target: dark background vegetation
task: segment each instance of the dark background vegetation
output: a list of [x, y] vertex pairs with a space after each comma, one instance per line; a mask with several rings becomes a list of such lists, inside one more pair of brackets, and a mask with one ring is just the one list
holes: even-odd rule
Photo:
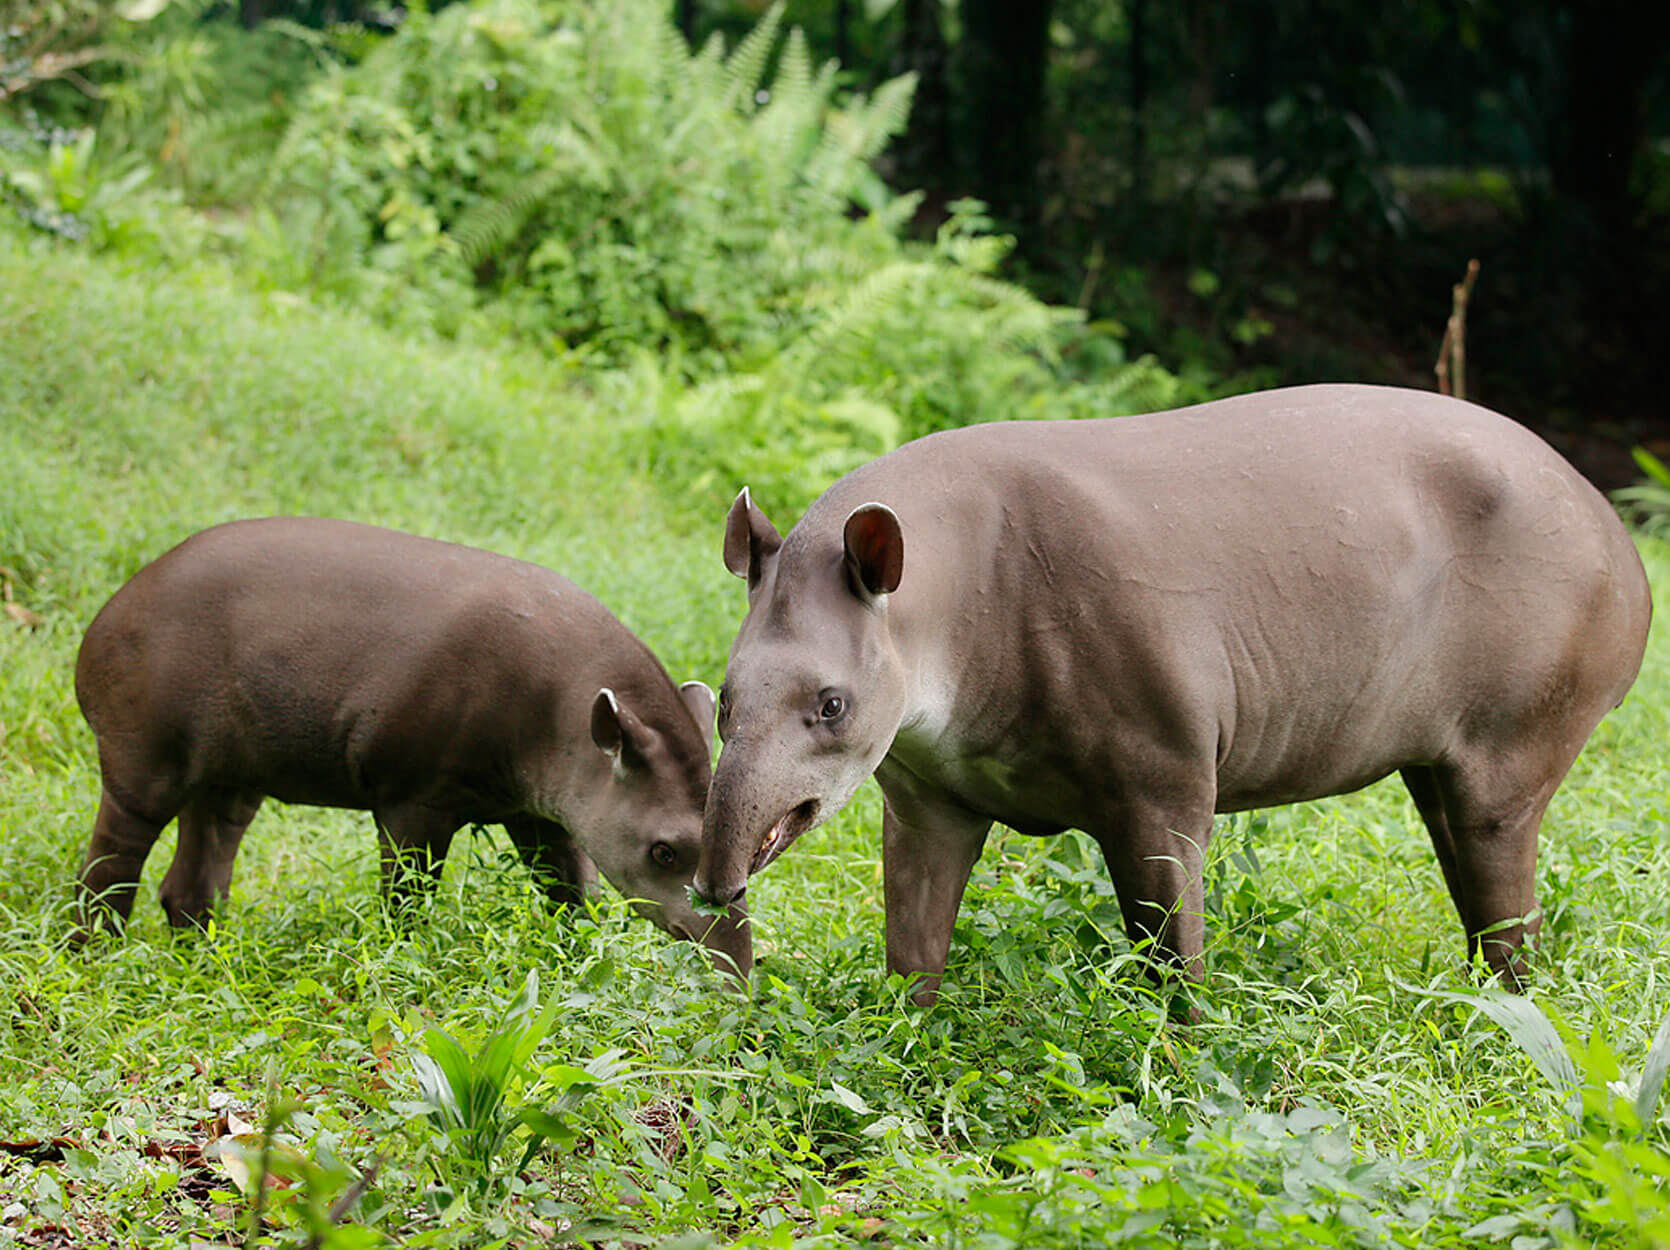
[[[1129, 323], [1138, 343], [1170, 365], [1278, 383], [1350, 378], [1428, 386], [1451, 286], [1475, 257], [1483, 274], [1469, 325], [1473, 394], [1541, 428], [1610, 485], [1630, 468], [1616, 444], [1669, 434], [1661, 373], [1670, 312], [1670, 6], [1627, 3], [1475, 0], [1252, 0], [1246, 3], [1056, 0], [1014, 5], [998, 0], [837, 2], [793, 6], [819, 51], [839, 56], [859, 83], [907, 68], [921, 76], [910, 130], [892, 152], [891, 178], [929, 191], [928, 209], [958, 195], [978, 195], [1020, 239], [1020, 268], [1034, 289]], [[737, 25], [751, 6], [682, 0], [679, 19], [692, 38]]]
[[[910, 131], [892, 153], [894, 180], [930, 191], [929, 205], [976, 194], [1018, 233], [1027, 282], [1054, 297], [1124, 321], [1167, 362], [1274, 383], [1352, 378], [1427, 386], [1452, 283], [1476, 257], [1484, 275], [1470, 325], [1475, 395], [1543, 428], [1602, 479], [1629, 472], [1615, 444], [1669, 433], [1661, 376], [1662, 347], [1670, 333], [1670, 150], [1670, 7], [1616, 2], [1401, 0], [1368, 6], [1331, 0], [1254, 0], [1248, 3], [1056, 0], [796, 4], [818, 51], [838, 56], [860, 83], [907, 67], [921, 76]], [[679, 20], [691, 38], [736, 26], [751, 6], [682, 0]]]

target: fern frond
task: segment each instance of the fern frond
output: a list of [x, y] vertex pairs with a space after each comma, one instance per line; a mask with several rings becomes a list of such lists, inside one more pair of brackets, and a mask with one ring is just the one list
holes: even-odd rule
[[562, 166], [582, 182], [599, 187], [608, 187], [613, 181], [608, 153], [595, 137], [583, 133], [574, 121], [566, 120], [557, 124], [543, 123], [531, 129], [527, 141], [540, 163], [547, 166]]
[[809, 50], [802, 28], [795, 26], [789, 32], [771, 87], [772, 102], [803, 99], [811, 87], [813, 78]]
[[844, 106], [826, 115], [823, 138], [805, 168], [807, 183], [829, 195], [852, 198], [861, 172], [907, 124], [917, 78], [912, 72], [884, 82], [869, 98], [855, 97]]
[[473, 268], [500, 252], [522, 229], [545, 200], [561, 185], [566, 171], [559, 169], [541, 170], [504, 197], [479, 202], [468, 209], [453, 225], [449, 232], [466, 263]]
[[785, 0], [776, 0], [757, 24], [741, 41], [726, 61], [727, 103], [746, 112], [752, 110], [755, 95], [760, 86], [780, 29], [785, 8]]

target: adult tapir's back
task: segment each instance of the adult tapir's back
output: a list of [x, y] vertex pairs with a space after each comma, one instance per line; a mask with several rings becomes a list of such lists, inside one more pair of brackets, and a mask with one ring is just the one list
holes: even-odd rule
[[1426, 392], [1362, 386], [1313, 386], [1233, 398], [1174, 413], [1083, 422], [1003, 423], [934, 434], [856, 471], [820, 500], [799, 529], [828, 534], [858, 504], [879, 499], [900, 515], [911, 569], [889, 604], [899, 630], [921, 617], [984, 678], [960, 688], [946, 715], [977, 739], [994, 723], [977, 709], [1008, 701], [1051, 729], [1050, 753], [1076, 755], [1100, 771], [1113, 761], [1093, 739], [1175, 740], [1216, 754], [1219, 812], [1353, 790], [1408, 762], [1433, 760], [1475, 736], [1510, 735], [1579, 698], [1614, 707], [1635, 677], [1644, 646], [1651, 599], [1635, 547], [1603, 497], [1544, 442], [1516, 423], [1476, 406]]

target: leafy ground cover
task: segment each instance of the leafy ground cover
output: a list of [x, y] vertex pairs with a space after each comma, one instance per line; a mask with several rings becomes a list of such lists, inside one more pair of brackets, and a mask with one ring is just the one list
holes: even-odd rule
[[[1601, 727], [1551, 810], [1539, 874], [1547, 937], [1529, 1010], [1479, 998], [1425, 834], [1395, 782], [1353, 797], [1222, 821], [1211, 853], [1209, 981], [1196, 1025], [1176, 1024], [1135, 973], [1106, 874], [1085, 841], [994, 837], [964, 904], [942, 1002], [922, 1012], [882, 975], [878, 802], [869, 793], [751, 886], [762, 963], [749, 996], [724, 992], [693, 948], [668, 942], [611, 896], [575, 918], [552, 914], [495, 833], [459, 839], [440, 891], [415, 922], [396, 926], [378, 907], [372, 830], [364, 816], [271, 805], [245, 840], [231, 902], [208, 933], [170, 933], [153, 901], [173, 835], [156, 848], [130, 934], [79, 952], [65, 948], [72, 876], [89, 834], [98, 786], [91, 739], [74, 706], [70, 672], [81, 629], [126, 575], [190, 531], [235, 516], [287, 511], [349, 516], [500, 549], [559, 568], [601, 595], [680, 675], [718, 682], [742, 595], [718, 563], [718, 531], [735, 464], [682, 465], [664, 377], [648, 367], [588, 372], [517, 349], [410, 342], [353, 314], [231, 288], [210, 270], [154, 271], [37, 248], [0, 232], [0, 733], [0, 973], [8, 1017], [0, 1061], [0, 1245], [648, 1245], [1104, 1245], [1670, 1245], [1670, 1128], [1653, 1094], [1670, 1041], [1653, 1035], [1670, 1008], [1661, 955], [1670, 925], [1670, 779], [1665, 762], [1670, 646], [1657, 630], [1635, 695]], [[1670, 548], [1643, 544], [1663, 611]], [[757, 451], [794, 462], [793, 444]]]

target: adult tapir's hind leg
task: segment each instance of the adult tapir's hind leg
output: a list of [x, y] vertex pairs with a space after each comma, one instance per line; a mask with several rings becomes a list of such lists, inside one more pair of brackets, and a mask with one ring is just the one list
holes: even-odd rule
[[257, 793], [224, 792], [195, 795], [180, 812], [178, 841], [174, 858], [159, 890], [159, 899], [172, 926], [182, 927], [203, 922], [215, 904], [228, 896], [234, 860], [243, 836], [265, 797]]
[[[1441, 809], [1434, 814], [1415, 786], [1410, 786], [1431, 834], [1467, 936], [1469, 958], [1481, 951], [1486, 963], [1508, 989], [1521, 989], [1526, 974], [1525, 943], [1539, 931], [1541, 918], [1535, 899], [1535, 870], [1540, 823], [1549, 802], [1576, 753], [1547, 750], [1491, 758], [1484, 755], [1430, 766], [1430, 775]], [[1446, 842], [1452, 859], [1446, 863]]]
[[1467, 897], [1459, 881], [1455, 847], [1442, 799], [1436, 769], [1430, 765], [1412, 765], [1401, 770], [1400, 774], [1427, 829], [1449, 893], [1467, 934], [1474, 932], [1475, 922], [1469, 913]]
[[171, 794], [149, 795], [146, 805], [117, 793], [107, 782], [102, 791], [92, 837], [79, 876], [80, 925], [70, 940], [80, 943], [98, 929], [121, 930], [131, 913], [137, 885], [146, 857], [160, 834], [179, 808], [179, 798]]

